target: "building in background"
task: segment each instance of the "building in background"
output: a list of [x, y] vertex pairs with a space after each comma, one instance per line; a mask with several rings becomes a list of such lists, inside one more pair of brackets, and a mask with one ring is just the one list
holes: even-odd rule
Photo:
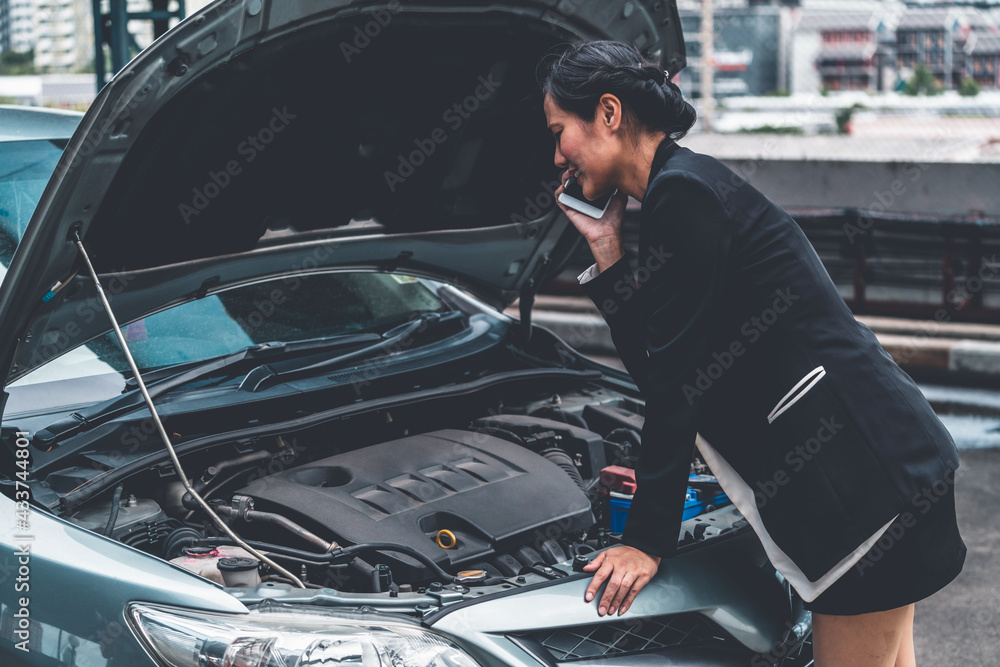
[[839, 7], [820, 2], [806, 4], [793, 25], [790, 54], [790, 90], [794, 93], [844, 90], [895, 91], [922, 65], [928, 68], [944, 89], [957, 89], [966, 75], [973, 76], [973, 50], [978, 58], [983, 87], [996, 88], [996, 80], [989, 81], [990, 50], [995, 48], [991, 36], [999, 34], [1000, 11], [985, 12], [973, 7], [959, 5], [926, 7], [906, 5], [890, 1], [872, 2], [853, 2]]
[[879, 6], [864, 10], [816, 10], [803, 12], [794, 28], [791, 51], [792, 68], [791, 75], [791, 92], [814, 92], [820, 90], [884, 90], [895, 85], [895, 78], [891, 64], [891, 25], [894, 14]]
[[902, 78], [908, 78], [918, 66], [924, 66], [930, 70], [940, 85], [946, 89], [957, 89], [966, 74], [966, 45], [974, 34], [989, 34], [997, 30], [996, 22], [989, 16], [972, 7], [911, 7], [902, 15], [896, 30], [897, 67]]
[[[771, 4], [741, 6], [718, 2], [713, 13], [714, 35], [714, 94], [718, 97], [738, 95], [766, 95], [788, 89], [787, 70], [788, 48], [792, 10], [788, 7]], [[688, 97], [701, 97], [701, 20], [700, 3], [678, 3], [687, 51], [688, 66], [682, 73], [678, 82]]]
[[[0, 0], [0, 51], [34, 52], [34, 66], [38, 73], [69, 73], [87, 70], [93, 71], [94, 47], [94, 24], [92, 0]], [[153, 42], [153, 24], [147, 20], [133, 20], [128, 22], [129, 44], [133, 55]], [[131, 13], [149, 12], [152, 8], [151, 0], [126, 0], [127, 11]], [[197, 9], [207, 3], [203, 0], [189, 0], [188, 4]], [[103, 0], [101, 4], [103, 13], [109, 13], [109, 0]], [[170, 5], [175, 9], [178, 3], [174, 0]]]
[[0, 54], [10, 49], [10, 4], [9, 0], [0, 0]]
[[[990, 0], [934, 1], [931, 7], [915, 0], [714, 0], [713, 91], [719, 97], [853, 90], [876, 92], [897, 90], [919, 65], [926, 65], [944, 88], [958, 88], [966, 75], [975, 79], [983, 89], [998, 89], [1000, 1], [992, 8], [978, 9]], [[36, 72], [59, 74], [94, 70], [93, 0], [0, 0], [0, 51], [33, 52]], [[676, 80], [688, 97], [701, 97], [701, 0], [677, 0], [688, 52], [688, 66]], [[128, 24], [128, 58], [153, 41], [152, 21], [131, 20]], [[149, 12], [155, 0], [126, 0], [128, 12]], [[199, 11], [212, 0], [185, 0], [184, 7], [188, 15]], [[178, 0], [166, 0], [171, 11], [180, 7]], [[101, 0], [102, 11], [108, 13], [110, 0]], [[105, 59], [110, 70], [109, 48], [105, 47]]]
[[35, 40], [34, 17], [34, 0], [0, 0], [0, 2], [7, 1], [9, 36], [3, 43], [3, 49], [18, 52], [29, 52], [34, 46]]
[[34, 0], [0, 0], [0, 53], [12, 51], [23, 53], [30, 51], [34, 46], [35, 40], [34, 15]]
[[966, 66], [966, 74], [972, 77], [983, 89], [1000, 89], [1000, 34], [993, 34], [982, 32], [974, 32], [965, 44]]
[[34, 53], [34, 67], [38, 72], [68, 73], [87, 68], [91, 64], [93, 48], [93, 20], [90, 0], [0, 0], [0, 52]]
[[67, 73], [86, 68], [92, 57], [93, 24], [92, 11], [88, 0], [34, 0], [34, 28], [35, 32], [34, 59], [36, 70], [43, 72]]

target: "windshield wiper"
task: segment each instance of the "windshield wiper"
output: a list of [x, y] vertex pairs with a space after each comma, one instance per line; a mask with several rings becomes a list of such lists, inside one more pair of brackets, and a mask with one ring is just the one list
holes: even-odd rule
[[451, 311], [444, 313], [434, 311], [424, 313], [414, 319], [393, 327], [382, 334], [378, 342], [344, 354], [309, 365], [284, 371], [277, 371], [268, 364], [264, 364], [250, 371], [241, 382], [238, 390], [256, 392], [278, 380], [287, 381], [296, 377], [308, 376], [318, 371], [327, 371], [350, 362], [368, 357], [384, 349], [389, 348], [418, 333], [422, 333], [444, 323], [465, 318], [465, 313], [461, 311]]
[[[251, 362], [257, 362], [261, 359], [291, 353], [333, 349], [369, 343], [382, 340], [382, 335], [372, 332], [363, 332], [332, 337], [290, 342], [268, 342], [249, 346], [235, 352], [201, 362], [181, 372], [167, 376], [148, 387], [150, 397], [155, 398], [179, 387], [226, 370], [234, 370]], [[87, 407], [49, 425], [35, 433], [33, 441], [42, 450], [51, 449], [55, 441], [75, 435], [141, 406], [145, 402], [141, 394], [128, 390], [124, 395]]]

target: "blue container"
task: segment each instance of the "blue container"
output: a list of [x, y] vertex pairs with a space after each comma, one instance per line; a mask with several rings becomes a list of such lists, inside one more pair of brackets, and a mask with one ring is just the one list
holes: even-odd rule
[[688, 487], [684, 510], [682, 516], [682, 520], [686, 520], [696, 516], [702, 513], [704, 509], [704, 503], [699, 500], [699, 492], [695, 489]]
[[[611, 492], [610, 503], [610, 529], [612, 533], [622, 533], [624, 529], [633, 496], [629, 494]], [[704, 509], [704, 503], [698, 500], [698, 490], [688, 487], [682, 519], [686, 520], [702, 513]], [[724, 495], [712, 500], [717, 504], [720, 498], [724, 498]]]
[[632, 495], [612, 492], [610, 500], [610, 529], [612, 533], [621, 533], [623, 532], [629, 509], [631, 504]]

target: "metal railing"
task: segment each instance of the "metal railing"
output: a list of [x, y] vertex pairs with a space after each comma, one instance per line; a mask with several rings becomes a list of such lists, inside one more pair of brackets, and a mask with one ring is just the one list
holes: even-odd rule
[[[791, 209], [790, 213], [809, 239], [848, 306], [856, 314], [881, 315], [955, 322], [1000, 322], [1000, 220], [982, 217], [943, 219], [913, 215], [863, 215], [858, 209]], [[543, 294], [582, 295], [575, 276], [593, 262], [589, 248], [582, 242], [569, 265], [559, 277], [543, 285]], [[638, 207], [633, 204], [628, 209], [623, 229], [623, 240], [634, 262], [638, 256]]]

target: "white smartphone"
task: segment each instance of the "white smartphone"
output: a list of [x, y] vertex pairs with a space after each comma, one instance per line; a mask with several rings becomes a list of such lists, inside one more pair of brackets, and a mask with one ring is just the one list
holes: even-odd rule
[[596, 219], [602, 218], [608, 207], [612, 198], [618, 190], [594, 200], [588, 200], [583, 195], [582, 189], [574, 177], [570, 176], [567, 180], [563, 191], [558, 198], [561, 203], [570, 208]]

